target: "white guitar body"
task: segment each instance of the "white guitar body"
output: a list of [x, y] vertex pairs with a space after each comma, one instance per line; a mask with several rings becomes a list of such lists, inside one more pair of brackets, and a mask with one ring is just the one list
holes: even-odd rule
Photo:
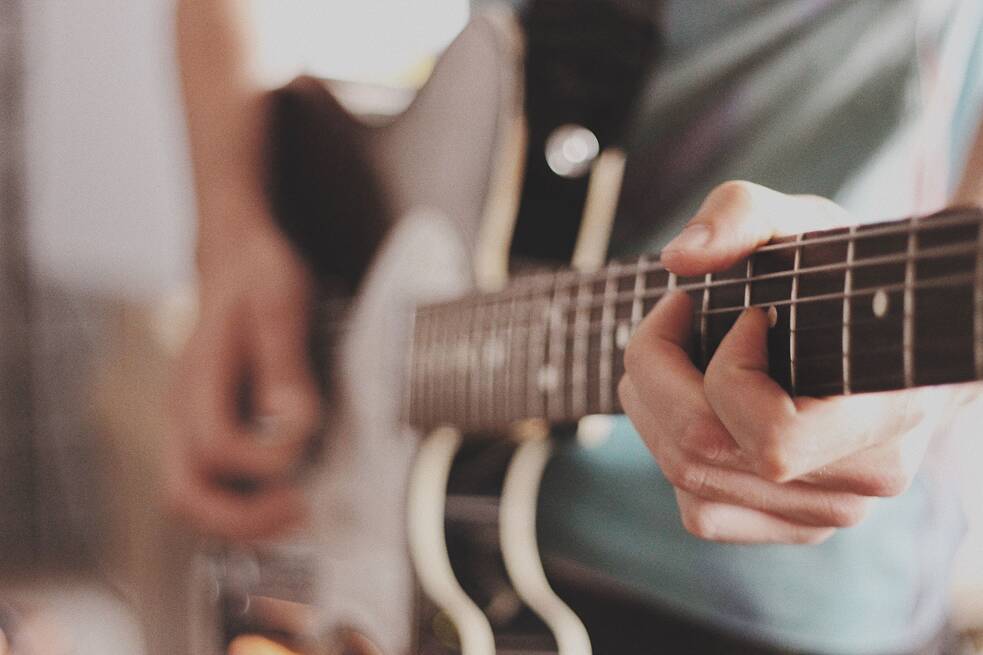
[[[317, 603], [320, 626], [346, 626], [367, 636], [385, 653], [411, 652], [414, 588], [407, 539], [407, 494], [411, 467], [421, 437], [400, 422], [413, 308], [419, 303], [451, 298], [470, 290], [472, 280], [464, 237], [452, 222], [438, 214], [421, 211], [404, 218], [387, 241], [351, 317], [351, 331], [343, 349], [339, 418], [326, 435], [325, 462], [310, 486], [314, 534], [318, 534], [318, 570], [324, 574]], [[431, 511], [442, 511], [442, 496]]]

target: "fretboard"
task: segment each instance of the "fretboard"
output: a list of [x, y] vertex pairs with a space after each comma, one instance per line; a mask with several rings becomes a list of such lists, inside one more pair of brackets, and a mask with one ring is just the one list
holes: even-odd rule
[[566, 270], [519, 276], [502, 291], [419, 308], [416, 315], [410, 373], [409, 420], [423, 429], [449, 423], [467, 431], [491, 431], [524, 419], [539, 418], [558, 423], [571, 422], [590, 414], [620, 413], [617, 385], [624, 371], [623, 351], [640, 321], [665, 294], [677, 290], [689, 293], [695, 307], [690, 354], [695, 364], [703, 369], [738, 316], [748, 307], [761, 307], [774, 318], [767, 342], [770, 375], [793, 395], [826, 396], [983, 379], [983, 212], [957, 209], [928, 217], [803, 234], [775, 240], [732, 269], [695, 278], [679, 277], [667, 271], [655, 255], [613, 262], [592, 274]]

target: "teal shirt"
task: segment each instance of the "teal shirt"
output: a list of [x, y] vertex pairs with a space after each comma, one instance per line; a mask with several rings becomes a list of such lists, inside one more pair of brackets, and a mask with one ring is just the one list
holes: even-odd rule
[[[932, 20], [936, 0], [778, 0], [674, 0], [662, 5], [668, 50], [656, 68], [639, 108], [629, 143], [629, 166], [612, 244], [613, 255], [656, 250], [687, 221], [710, 188], [727, 179], [747, 179], [790, 193], [814, 193], [837, 199], [862, 219], [885, 219], [938, 208], [953, 185], [980, 116], [983, 2], [958, 2]], [[908, 650], [928, 639], [944, 621], [949, 569], [963, 527], [954, 490], [927, 466], [908, 492], [896, 498], [876, 501], [869, 518], [818, 546], [740, 546], [709, 543], [683, 530], [672, 489], [627, 419], [620, 416], [610, 439], [594, 449], [566, 443], [546, 471], [540, 502], [540, 544], [547, 557], [575, 560], [606, 580], [663, 607], [777, 646], [818, 652], [858, 655]], [[944, 69], [939, 89], [929, 85], [925, 67], [935, 61]], [[927, 123], [941, 128], [935, 133], [924, 132]]]

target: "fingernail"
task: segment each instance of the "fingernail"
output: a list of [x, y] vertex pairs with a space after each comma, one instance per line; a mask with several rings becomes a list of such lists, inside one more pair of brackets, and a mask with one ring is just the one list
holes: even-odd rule
[[676, 237], [665, 246], [663, 253], [669, 252], [688, 251], [699, 249], [707, 245], [711, 236], [711, 232], [708, 226], [704, 224], [697, 223], [687, 227]]

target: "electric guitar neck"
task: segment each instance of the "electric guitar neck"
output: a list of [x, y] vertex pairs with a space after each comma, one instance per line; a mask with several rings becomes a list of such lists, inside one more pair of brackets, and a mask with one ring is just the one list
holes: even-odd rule
[[694, 308], [691, 357], [703, 368], [744, 309], [757, 306], [768, 313], [772, 326], [768, 339], [770, 375], [793, 395], [827, 396], [983, 379], [983, 212], [966, 209], [926, 217], [804, 234], [775, 240], [732, 269], [695, 278], [678, 277], [667, 271], [655, 255], [613, 262], [593, 273], [561, 270], [518, 277], [504, 290], [420, 308], [416, 315], [410, 371], [408, 418], [424, 430], [445, 424], [458, 426], [464, 432], [493, 432], [525, 419], [543, 419], [551, 423], [570, 423], [586, 415], [621, 412], [616, 387], [624, 371], [623, 355], [631, 333], [661, 297], [676, 290], [688, 293]]

